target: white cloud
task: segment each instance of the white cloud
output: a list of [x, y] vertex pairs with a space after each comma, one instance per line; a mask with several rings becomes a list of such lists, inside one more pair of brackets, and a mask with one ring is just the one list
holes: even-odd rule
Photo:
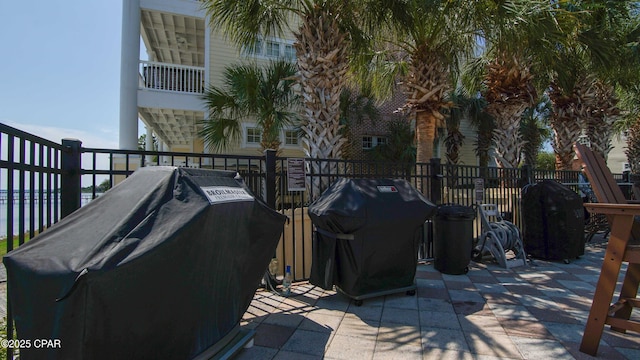
[[[86, 148], [107, 149], [118, 149], [117, 135], [114, 135], [113, 131], [101, 130], [97, 130], [94, 134], [83, 130], [63, 128], [52, 126], [46, 126], [31, 124], [23, 124], [10, 121], [2, 121], [7, 125], [28, 133], [56, 143], [61, 144], [63, 139], [77, 139], [82, 141], [82, 147]], [[82, 165], [84, 169], [91, 169], [108, 170], [110, 167], [110, 158], [108, 154], [98, 154], [94, 165], [92, 154], [87, 153], [82, 155]], [[92, 185], [94, 179], [89, 175], [84, 175], [81, 180], [83, 187]], [[0, 176], [0, 188], [5, 189], [7, 186], [5, 176]], [[96, 177], [96, 186], [108, 177], [100, 175]], [[15, 143], [16, 149], [19, 144]]]
[[62, 128], [50, 126], [46, 126], [31, 124], [22, 124], [8, 121], [4, 124], [57, 143], [61, 143], [61, 140], [67, 138], [77, 139], [82, 141], [82, 147], [93, 148], [114, 149], [118, 149], [118, 140], [117, 135], [110, 131], [101, 130], [95, 133], [90, 133], [83, 130]]

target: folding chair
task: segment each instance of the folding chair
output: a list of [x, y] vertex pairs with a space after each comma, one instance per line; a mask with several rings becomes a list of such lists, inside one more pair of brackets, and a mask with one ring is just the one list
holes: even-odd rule
[[[593, 301], [579, 350], [595, 357], [605, 324], [611, 325], [612, 330], [622, 332], [629, 330], [640, 332], [640, 322], [629, 320], [633, 307], [640, 307], [640, 301], [636, 298], [640, 281], [640, 245], [636, 245], [640, 239], [640, 223], [634, 221], [634, 216], [640, 215], [640, 205], [628, 203], [605, 162], [601, 156], [582, 144], [575, 144], [574, 148], [578, 157], [584, 164], [586, 173], [592, 188], [597, 197], [598, 203], [585, 203], [585, 208], [592, 213], [605, 214], [609, 222], [611, 231], [599, 278], [597, 283]], [[626, 272], [618, 301], [612, 305], [611, 304], [617, 281], [623, 261], [629, 263]]]

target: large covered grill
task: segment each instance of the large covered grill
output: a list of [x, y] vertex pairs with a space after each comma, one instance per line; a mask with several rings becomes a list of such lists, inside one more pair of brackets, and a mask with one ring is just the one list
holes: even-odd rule
[[313, 260], [310, 283], [330, 290], [334, 285], [346, 295], [357, 300], [396, 292], [411, 291], [415, 290], [415, 280], [418, 246], [422, 236], [422, 225], [436, 212], [436, 207], [426, 199], [405, 180], [395, 179], [350, 179], [342, 178], [335, 181], [309, 208], [309, 214], [316, 229], [313, 241]]
[[3, 257], [8, 275], [8, 290], [19, 339], [59, 339], [62, 347], [49, 349], [20, 349], [20, 358], [29, 359], [189, 359], [218, 344], [237, 329], [274, 252], [286, 218], [255, 199], [234, 172], [167, 167], [150, 167], [141, 169], [102, 196], [67, 217], [24, 245]]

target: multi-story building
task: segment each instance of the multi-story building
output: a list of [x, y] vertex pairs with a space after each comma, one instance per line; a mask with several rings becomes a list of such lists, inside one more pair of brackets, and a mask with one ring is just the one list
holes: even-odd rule
[[[221, 84], [224, 68], [228, 65], [244, 61], [264, 62], [277, 58], [284, 58], [295, 61], [295, 51], [293, 47], [293, 37], [263, 39], [256, 51], [248, 52], [227, 41], [222, 33], [210, 30], [209, 22], [199, 0], [123, 0], [120, 108], [120, 149], [135, 149], [138, 145], [138, 118], [146, 127], [147, 149], [151, 150], [152, 138], [156, 138], [158, 150], [195, 153], [210, 153], [198, 134], [200, 124], [205, 118], [207, 110], [202, 99], [206, 86]], [[352, 135], [355, 158], [364, 159], [371, 148], [386, 141], [386, 128], [384, 122], [397, 117], [394, 112], [401, 103], [396, 99], [380, 107], [383, 119], [375, 124], [369, 123], [355, 124]], [[224, 152], [241, 155], [257, 155], [259, 150], [260, 132], [248, 118], [243, 127], [242, 142]], [[297, 133], [291, 128], [281, 133], [282, 156], [303, 156]], [[462, 162], [468, 165], [476, 165], [477, 161], [471, 145], [473, 132], [467, 124], [463, 124], [463, 131], [467, 137]]]
[[[212, 32], [200, 1], [190, 0], [123, 0], [120, 117], [120, 149], [135, 149], [138, 145], [138, 118], [146, 127], [147, 139], [156, 138], [159, 150], [196, 153], [210, 152], [197, 134], [207, 112], [202, 97], [208, 84], [221, 84], [224, 68], [228, 65], [244, 61], [264, 62], [277, 58], [295, 59], [292, 39], [269, 38], [262, 41], [256, 51], [248, 52], [226, 41], [224, 35], [218, 32]], [[228, 149], [230, 153], [245, 155], [257, 155], [259, 150], [260, 132], [248, 118], [243, 125], [243, 140], [236, 148]], [[286, 156], [301, 156], [302, 152], [296, 132], [292, 129], [287, 129], [281, 134], [282, 154]], [[152, 141], [147, 141], [148, 150], [151, 150]]]

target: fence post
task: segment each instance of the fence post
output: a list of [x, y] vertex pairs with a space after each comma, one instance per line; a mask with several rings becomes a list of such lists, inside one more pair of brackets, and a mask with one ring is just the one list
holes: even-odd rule
[[533, 167], [528, 164], [526, 164], [522, 166], [521, 171], [521, 177], [519, 187], [523, 188], [522, 187], [533, 182], [532, 180], [533, 178]]
[[442, 181], [443, 175], [441, 171], [441, 161], [439, 157], [430, 159], [431, 174], [430, 199], [433, 203], [437, 205], [441, 203], [442, 193]]
[[62, 154], [61, 164], [62, 168], [61, 185], [61, 216], [63, 218], [80, 208], [81, 204], [81, 141], [76, 139], [63, 139], [62, 143], [64, 150]]
[[266, 175], [265, 182], [266, 189], [265, 194], [265, 200], [268, 206], [275, 210], [276, 206], [276, 151], [272, 149], [267, 149], [264, 151], [265, 157]]

